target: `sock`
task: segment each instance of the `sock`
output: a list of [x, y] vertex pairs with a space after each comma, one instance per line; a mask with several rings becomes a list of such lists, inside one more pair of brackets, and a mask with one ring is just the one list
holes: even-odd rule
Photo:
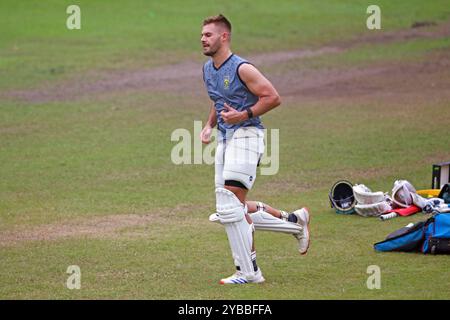
[[256, 261], [256, 251], [253, 251], [251, 254], [252, 264], [253, 262], [253, 267], [255, 272], [258, 271], [258, 267]]
[[[252, 259], [253, 267], [255, 272], [258, 271], [258, 267], [256, 261], [256, 252], [254, 252], [256, 251], [252, 252]], [[236, 270], [239, 271], [241, 271], [240, 266], [236, 266]]]
[[288, 220], [290, 222], [297, 223], [298, 220], [296, 215], [295, 215], [291, 213], [290, 215], [289, 213]]

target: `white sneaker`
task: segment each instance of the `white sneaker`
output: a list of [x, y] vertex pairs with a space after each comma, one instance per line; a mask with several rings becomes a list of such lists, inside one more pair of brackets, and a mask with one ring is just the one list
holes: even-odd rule
[[310, 216], [309, 212], [307, 208], [302, 208], [300, 209], [293, 212], [293, 213], [297, 218], [297, 224], [299, 224], [303, 229], [303, 235], [294, 235], [297, 239], [299, 242], [299, 251], [301, 255], [305, 255], [307, 252], [309, 248], [310, 242], [310, 229], [309, 231]]
[[257, 283], [261, 283], [265, 281], [260, 268], [258, 268], [258, 271], [254, 272], [254, 274], [250, 276], [246, 277], [244, 275], [241, 271], [238, 271], [231, 276], [220, 280], [219, 284], [238, 284]]

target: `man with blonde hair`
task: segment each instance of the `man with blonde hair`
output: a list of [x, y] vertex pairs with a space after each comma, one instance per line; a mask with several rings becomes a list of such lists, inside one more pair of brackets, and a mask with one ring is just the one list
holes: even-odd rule
[[217, 220], [224, 225], [228, 238], [237, 271], [231, 276], [220, 281], [221, 284], [259, 283], [264, 281], [261, 270], [257, 267], [253, 233], [255, 228], [265, 230], [276, 231], [294, 234], [298, 240], [300, 253], [305, 255], [309, 246], [309, 211], [304, 207], [290, 214], [273, 208], [260, 202], [246, 201], [247, 193], [252, 187], [256, 178], [256, 170], [264, 151], [264, 134], [260, 116], [280, 105], [281, 101], [279, 94], [269, 80], [250, 63], [244, 59], [232, 53], [230, 47], [232, 26], [228, 19], [221, 14], [204, 20], [202, 29], [201, 40], [204, 55], [211, 57], [203, 66], [203, 77], [208, 94], [213, 103], [206, 124], [201, 133], [201, 139], [204, 144], [210, 143], [212, 130], [216, 125], [218, 129], [218, 143], [215, 159], [215, 177]]

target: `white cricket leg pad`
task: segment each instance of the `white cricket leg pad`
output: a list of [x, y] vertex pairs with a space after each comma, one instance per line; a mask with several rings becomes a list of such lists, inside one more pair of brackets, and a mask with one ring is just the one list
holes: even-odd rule
[[246, 276], [251, 277], [254, 273], [254, 269], [252, 260], [253, 228], [253, 224], [249, 224], [245, 218], [246, 208], [232, 192], [223, 188], [216, 188], [216, 204], [219, 220], [225, 227], [235, 264], [239, 265], [241, 272]]
[[[280, 232], [297, 235], [302, 235], [303, 231], [302, 227], [295, 223], [290, 222], [274, 217], [268, 213], [263, 211], [259, 211], [254, 213], [249, 214], [253, 222], [255, 230], [269, 231]], [[218, 213], [214, 213], [209, 216], [209, 222], [215, 222], [221, 224]]]
[[234, 193], [224, 188], [218, 188], [215, 189], [216, 195], [216, 208], [217, 212], [220, 222], [224, 224], [227, 223], [238, 222], [244, 219], [245, 215], [246, 207], [239, 200]]
[[286, 221], [282, 219], [275, 217], [268, 213], [264, 211], [257, 211], [257, 212], [250, 214], [250, 216], [253, 222], [255, 229], [258, 230], [271, 231], [280, 232], [297, 235], [303, 235], [303, 228], [298, 224]]

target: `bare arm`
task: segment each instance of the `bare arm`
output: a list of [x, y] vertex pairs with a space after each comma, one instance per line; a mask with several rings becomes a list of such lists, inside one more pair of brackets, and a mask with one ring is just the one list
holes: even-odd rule
[[[278, 93], [269, 80], [262, 75], [253, 65], [245, 63], [241, 65], [238, 71], [240, 77], [250, 91], [259, 98], [258, 102], [250, 108], [254, 116], [259, 116], [264, 114], [273, 109], [281, 104], [281, 99]], [[235, 124], [248, 119], [247, 111], [237, 111], [225, 103], [226, 112], [222, 111], [221, 115], [226, 123]]]
[[276, 107], [281, 104], [281, 99], [278, 93], [269, 80], [264, 77], [253, 65], [247, 63], [241, 65], [238, 71], [239, 75], [246, 85], [251, 92], [255, 95], [259, 97], [258, 101], [255, 105], [251, 107], [251, 112], [252, 110], [254, 116], [258, 116], [262, 115]]
[[210, 109], [209, 115], [205, 125], [201, 132], [200, 136], [202, 143], [207, 144], [211, 142], [211, 138], [212, 128], [216, 127], [217, 121], [216, 114], [214, 104], [213, 104]]
[[210, 110], [207, 121], [205, 125], [205, 126], [209, 126], [210, 128], [214, 128], [216, 126], [217, 122], [216, 113], [214, 103], [213, 103], [210, 109]]

